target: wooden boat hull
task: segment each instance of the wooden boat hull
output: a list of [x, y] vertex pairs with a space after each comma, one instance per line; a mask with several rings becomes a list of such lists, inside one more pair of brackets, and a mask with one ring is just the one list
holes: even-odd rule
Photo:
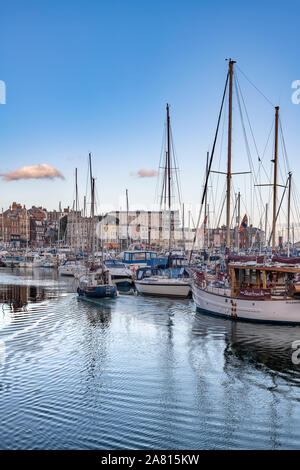
[[221, 289], [219, 294], [216, 288], [213, 292], [201, 288], [194, 283], [192, 284], [192, 295], [198, 311], [204, 313], [225, 317], [236, 320], [240, 320], [269, 323], [290, 324], [300, 324], [300, 300], [291, 297], [276, 299], [243, 299], [231, 297], [229, 289]]

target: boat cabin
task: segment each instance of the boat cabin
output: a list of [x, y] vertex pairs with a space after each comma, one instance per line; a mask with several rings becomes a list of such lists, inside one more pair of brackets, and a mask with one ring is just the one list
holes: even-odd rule
[[266, 299], [277, 296], [282, 297], [292, 296], [300, 291], [300, 285], [297, 285], [298, 276], [300, 275], [300, 267], [295, 266], [265, 265], [260, 266], [256, 265], [238, 264], [229, 264], [229, 269], [231, 281], [231, 296], [234, 297], [245, 298]]
[[125, 267], [123, 263], [117, 260], [113, 259], [106, 259], [108, 260], [104, 260], [104, 262], [103, 262], [106, 267], [110, 269], [110, 268], [119, 269], [124, 269]]
[[124, 254], [122, 261], [125, 265], [125, 266], [129, 266], [136, 269], [139, 267], [144, 267], [148, 266], [150, 267], [152, 263], [152, 260], [157, 257], [157, 253], [153, 251], [145, 251], [138, 250], [134, 251], [125, 251]]

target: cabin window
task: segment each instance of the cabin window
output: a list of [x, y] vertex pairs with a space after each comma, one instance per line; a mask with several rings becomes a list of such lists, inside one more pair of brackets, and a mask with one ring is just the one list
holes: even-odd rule
[[138, 260], [145, 260], [145, 253], [135, 253], [133, 256], [133, 260], [137, 261]]
[[150, 253], [146, 253], [146, 259], [149, 260], [151, 259], [151, 257]]
[[126, 253], [125, 256], [125, 260], [127, 260], [128, 262], [129, 258], [129, 253]]

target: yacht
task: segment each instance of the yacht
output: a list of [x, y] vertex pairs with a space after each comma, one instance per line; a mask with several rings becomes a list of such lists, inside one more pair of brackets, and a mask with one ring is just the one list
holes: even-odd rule
[[112, 282], [118, 285], [129, 285], [133, 284], [133, 277], [132, 279], [133, 274], [132, 270], [125, 266], [124, 264], [117, 260], [112, 259], [108, 259], [103, 262], [104, 266], [108, 269], [111, 276], [111, 278]]

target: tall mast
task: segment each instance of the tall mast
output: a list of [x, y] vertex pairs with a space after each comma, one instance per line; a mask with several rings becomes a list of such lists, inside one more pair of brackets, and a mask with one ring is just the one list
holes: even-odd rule
[[190, 224], [191, 216], [191, 212], [189, 209], [188, 214], [188, 244], [190, 250]]
[[185, 210], [184, 203], [182, 203], [182, 234], [183, 248], [185, 251], [185, 227], [184, 229], [185, 223]]
[[238, 192], [237, 201], [237, 206], [238, 211], [237, 220], [237, 250], [239, 253], [240, 237], [239, 231], [240, 225], [240, 192]]
[[94, 223], [94, 216], [93, 218], [94, 208], [94, 184], [93, 182], [94, 180], [92, 176], [92, 170], [91, 153], [89, 153], [89, 171], [90, 179], [91, 199], [91, 203], [90, 220], [88, 234], [87, 255], [87, 267], [88, 267], [90, 251], [92, 250], [92, 255], [94, 259], [93, 241], [94, 237], [93, 231], [94, 229], [93, 225]]
[[89, 167], [90, 181], [90, 185], [92, 189], [92, 164], [91, 157], [91, 153], [89, 153]]
[[287, 232], [287, 236], [288, 250], [287, 248], [288, 258], [290, 255], [290, 209], [291, 191], [292, 174], [293, 173], [289, 172], [288, 183], [288, 223]]
[[231, 160], [232, 138], [232, 102], [233, 80], [233, 65], [236, 62], [230, 59], [229, 62], [229, 104], [228, 127], [228, 155], [227, 178], [227, 199], [226, 222], [226, 248], [230, 249], [230, 224], [231, 220], [230, 213], [230, 208], [231, 186]]
[[75, 203], [75, 209], [77, 213], [78, 207], [78, 192], [77, 175], [77, 168], [75, 168], [75, 198], [76, 196]]
[[71, 248], [73, 254], [74, 242], [74, 212], [75, 204], [75, 200], [73, 200], [72, 208], [71, 213]]
[[207, 247], [208, 253], [210, 248], [211, 248], [210, 244], [209, 233], [209, 227], [210, 219], [209, 212], [210, 214], [209, 207], [209, 203], [207, 206], [207, 219], [206, 224], [204, 228], [205, 232], [206, 230], [207, 236]]
[[166, 105], [167, 115], [167, 164], [168, 184], [168, 206], [169, 212], [171, 209], [171, 178], [170, 157], [170, 121], [169, 108], [169, 104]]
[[265, 212], [265, 247], [267, 247], [267, 234], [268, 218], [268, 203], [266, 203]]
[[169, 104], [166, 105], [167, 115], [167, 166], [168, 188], [168, 199], [169, 221], [169, 227], [170, 231], [169, 238], [169, 253], [171, 250], [172, 244], [171, 240], [172, 236], [171, 209], [171, 152], [170, 131], [170, 121], [169, 108]]
[[82, 231], [82, 251], [83, 253], [85, 249], [86, 233], [86, 197], [84, 194], [83, 205], [83, 213], [82, 228], [81, 233]]
[[129, 208], [128, 193], [128, 189], [126, 189], [126, 213], [127, 221], [126, 219], [127, 231], [127, 250], [129, 247]]
[[95, 240], [94, 233], [94, 205], [95, 187], [95, 180], [92, 176], [91, 196], [91, 242], [92, 260], [92, 264], [94, 264], [94, 250], [95, 252], [94, 245]]
[[[208, 214], [207, 213], [207, 195], [208, 191], [206, 191], [205, 196], [205, 206], [204, 217], [204, 221], [206, 221], [206, 226], [207, 224], [207, 219], [206, 219]], [[206, 178], [208, 178], [208, 172], [209, 156], [209, 152], [207, 152], [206, 165]], [[204, 227], [204, 249], [206, 248], [205, 237], [205, 224]], [[208, 242], [207, 244], [207, 249], [208, 247]]]
[[27, 209], [25, 209], [26, 213], [25, 211], [25, 221], [26, 237], [26, 253], [28, 250], [28, 243], [29, 245], [28, 236], [28, 218]]
[[76, 254], [77, 254], [79, 243], [78, 236], [79, 238], [78, 227], [78, 192], [77, 173], [77, 168], [75, 168], [75, 208], [76, 233], [75, 250]]
[[273, 224], [272, 231], [273, 229], [272, 238], [272, 249], [273, 253], [275, 251], [276, 237], [276, 223], [277, 201], [277, 173], [278, 151], [278, 133], [279, 111], [279, 106], [275, 106], [275, 137], [274, 156], [274, 160], [272, 160], [274, 164], [274, 170], [273, 193]]

